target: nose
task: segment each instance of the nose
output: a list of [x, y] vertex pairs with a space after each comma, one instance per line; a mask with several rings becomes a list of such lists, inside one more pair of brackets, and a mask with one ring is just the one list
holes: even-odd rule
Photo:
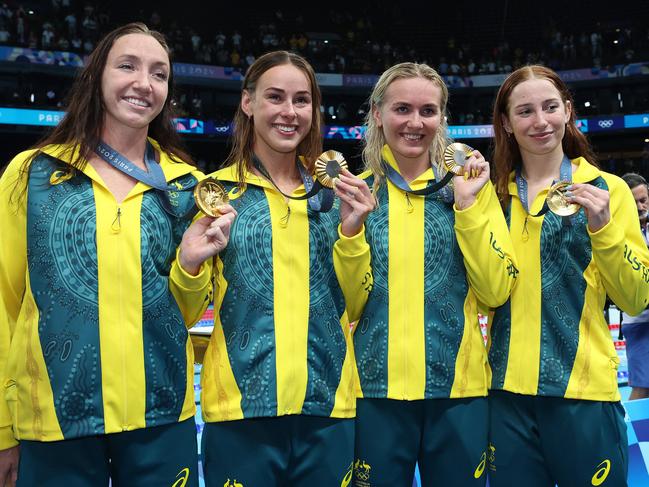
[[423, 126], [423, 120], [421, 116], [417, 111], [413, 111], [411, 115], [408, 120], [408, 127], [413, 128], [422, 128]]
[[547, 125], [547, 122], [545, 114], [543, 111], [544, 110], [540, 110], [535, 113], [534, 124], [537, 127], [543, 127]]
[[296, 116], [296, 112], [295, 107], [292, 101], [290, 100], [286, 100], [284, 104], [283, 102], [282, 108], [281, 115], [282, 116], [286, 118], [295, 118]]
[[139, 70], [135, 75], [134, 86], [137, 90], [149, 93], [152, 89], [150, 74], [143, 70]]

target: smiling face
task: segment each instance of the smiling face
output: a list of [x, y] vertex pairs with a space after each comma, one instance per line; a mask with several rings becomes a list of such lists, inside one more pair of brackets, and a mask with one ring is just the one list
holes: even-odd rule
[[530, 155], [556, 155], [563, 152], [561, 143], [565, 133], [566, 125], [570, 119], [570, 103], [564, 103], [560, 93], [551, 81], [541, 78], [532, 78], [514, 86], [508, 101], [507, 115], [502, 118], [503, 125], [506, 131], [514, 136], [519, 147], [523, 159]]
[[441, 89], [431, 81], [420, 77], [397, 79], [388, 86], [381, 104], [373, 109], [373, 115], [378, 127], [382, 129], [386, 142], [400, 166], [428, 164], [429, 149], [439, 127], [441, 123]]
[[247, 90], [243, 92], [241, 107], [244, 113], [253, 120], [254, 128], [254, 151], [263, 160], [274, 155], [286, 155], [295, 153], [300, 142], [308, 135], [312, 125], [313, 114], [312, 93], [309, 81], [305, 73], [292, 64], [282, 64], [269, 69], [259, 78], [253, 91]]
[[116, 39], [108, 55], [102, 76], [101, 86], [104, 108], [104, 130], [108, 130], [127, 127], [135, 129], [147, 128], [149, 124], [163, 109], [168, 93], [168, 81], [171, 69], [168, 54], [159, 42], [150, 35], [142, 34], [128, 34]]

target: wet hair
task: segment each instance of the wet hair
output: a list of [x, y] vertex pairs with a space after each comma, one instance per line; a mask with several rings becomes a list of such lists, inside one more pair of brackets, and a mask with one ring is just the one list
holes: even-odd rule
[[[41, 149], [50, 144], [62, 144], [69, 147], [65, 154], [77, 154], [69, 163], [71, 171], [84, 168], [100, 140], [104, 120], [105, 108], [102, 91], [102, 78], [109, 54], [116, 40], [129, 34], [142, 34], [151, 36], [160, 44], [169, 57], [170, 51], [163, 35], [150, 29], [143, 23], [131, 23], [115, 29], [101, 39], [88, 59], [86, 66], [78, 73], [66, 99], [66, 114], [60, 123], [47, 135], [35, 145], [33, 149]], [[148, 134], [158, 142], [162, 150], [168, 153], [173, 161], [193, 164], [192, 159], [183, 147], [181, 139], [173, 125], [173, 70], [170, 69], [168, 81], [169, 91], [161, 112], [149, 123]], [[32, 157], [28, 158], [22, 168], [22, 174], [26, 174], [32, 161], [41, 152], [37, 150]]]
[[446, 172], [442, 163], [444, 150], [450, 142], [448, 135], [447, 116], [446, 110], [449, 96], [448, 89], [440, 75], [428, 65], [409, 62], [404, 62], [388, 68], [380, 77], [373, 89], [369, 99], [369, 109], [365, 118], [366, 129], [362, 157], [365, 168], [371, 170], [374, 175], [373, 189], [375, 193], [385, 176], [382, 166], [382, 149], [386, 142], [382, 127], [379, 127], [374, 117], [374, 110], [380, 110], [385, 98], [387, 90], [392, 83], [401, 79], [421, 78], [429, 81], [440, 88], [441, 96], [439, 109], [441, 121], [435, 136], [432, 141], [429, 151], [432, 163], [437, 165], [440, 175]]
[[494, 180], [497, 193], [503, 207], [509, 204], [509, 197], [508, 186], [510, 172], [522, 166], [522, 158], [518, 144], [514, 136], [506, 131], [503, 122], [503, 118], [509, 118], [509, 103], [511, 94], [515, 87], [524, 82], [533, 79], [545, 79], [552, 83], [559, 93], [564, 105], [570, 105], [570, 115], [562, 142], [563, 152], [571, 159], [582, 156], [590, 163], [597, 166], [596, 158], [588, 140], [576, 125], [576, 116], [574, 100], [565, 82], [552, 69], [539, 65], [530, 65], [518, 69], [509, 75], [500, 87], [495, 100], [493, 114], [494, 140]]
[[[301, 156], [306, 160], [309, 171], [313, 172], [315, 162], [322, 152], [321, 115], [320, 109], [322, 97], [313, 68], [303, 57], [289, 51], [273, 51], [260, 56], [247, 70], [242, 86], [242, 99], [245, 92], [251, 97], [254, 97], [258, 81], [267, 71], [276, 66], [291, 65], [300, 70], [307, 78], [311, 92], [312, 114], [312, 124], [307, 136], [297, 145], [297, 154]], [[254, 119], [245, 114], [240, 102], [234, 117], [234, 133], [232, 139], [232, 148], [223, 166], [236, 165], [238, 184], [241, 189], [245, 186], [245, 171], [252, 171], [255, 139], [254, 126]]]

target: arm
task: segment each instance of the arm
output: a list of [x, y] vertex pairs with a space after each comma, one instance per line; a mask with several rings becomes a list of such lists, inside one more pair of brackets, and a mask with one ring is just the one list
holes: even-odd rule
[[468, 281], [481, 302], [490, 307], [500, 306], [507, 300], [513, 287], [518, 271], [509, 231], [493, 185], [489, 179], [489, 165], [477, 150], [465, 165], [466, 177], [457, 176], [454, 178], [455, 190], [455, 231], [459, 246], [463, 254]]
[[26, 176], [19, 182], [20, 168], [27, 156], [23, 153], [12, 161], [0, 180], [0, 225], [3, 229], [0, 233], [0, 384], [3, 389], [0, 398], [0, 479], [5, 481], [15, 475], [18, 459], [18, 443], [14, 437], [10, 412], [4, 397], [4, 386], [9, 378], [7, 373], [8, 359], [11, 342], [21, 308], [26, 286], [27, 258], [26, 251], [26, 202], [27, 196], [24, 192]]
[[179, 262], [178, 255], [181, 249], [178, 249], [176, 256], [171, 268], [169, 279], [169, 287], [177, 303], [185, 321], [187, 327], [193, 326], [201, 317], [212, 300], [213, 292], [211, 276], [212, 272], [212, 263], [210, 258], [201, 265], [198, 272], [195, 276], [186, 271]]
[[196, 323], [200, 318], [211, 301], [213, 293], [212, 281], [213, 257], [226, 247], [229, 240], [230, 228], [237, 213], [231, 206], [227, 205], [222, 208], [222, 214], [217, 218], [198, 216], [186, 231], [177, 252], [177, 257], [173, 263], [170, 273], [169, 286], [179, 306], [188, 327]]
[[353, 322], [359, 319], [366, 303], [373, 284], [373, 279], [370, 262], [370, 250], [365, 238], [364, 228], [356, 235], [352, 237], [345, 237], [339, 227], [339, 238], [334, 245], [333, 255], [334, 267], [339, 284], [344, 295], [349, 321]]
[[334, 187], [335, 193], [340, 199], [340, 218], [341, 222], [338, 229], [339, 239], [334, 245], [334, 268], [345, 299], [349, 322], [357, 321], [361, 315], [373, 283], [373, 278], [370, 265], [370, 250], [365, 238], [364, 222], [367, 216], [376, 206], [375, 199], [365, 181], [353, 175], [346, 168], [339, 176]]
[[[595, 202], [601, 200], [599, 191], [606, 193], [606, 211], [610, 211], [610, 217], [601, 228], [591, 231], [591, 215], [589, 214], [589, 232], [592, 245], [593, 259], [601, 276], [606, 292], [621, 309], [632, 315], [637, 315], [649, 305], [649, 254], [638, 223], [638, 215], [632, 194], [624, 182], [615, 178], [607, 178], [609, 192], [593, 187], [584, 189], [583, 197]], [[593, 203], [582, 200], [584, 206], [589, 213], [589, 205], [595, 208]]]
[[479, 299], [488, 306], [495, 307], [502, 305], [508, 298], [515, 281], [518, 271], [508, 228], [492, 183], [488, 182], [480, 192], [474, 203], [463, 211], [455, 207], [455, 228], [457, 240], [462, 252], [469, 282]]

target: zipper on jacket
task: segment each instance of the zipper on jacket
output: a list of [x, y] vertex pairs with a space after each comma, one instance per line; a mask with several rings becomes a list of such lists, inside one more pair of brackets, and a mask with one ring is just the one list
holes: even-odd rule
[[111, 230], [112, 228], [113, 233], [119, 233], [121, 230], [121, 207], [118, 206], [117, 209], [116, 216], [111, 225]]

